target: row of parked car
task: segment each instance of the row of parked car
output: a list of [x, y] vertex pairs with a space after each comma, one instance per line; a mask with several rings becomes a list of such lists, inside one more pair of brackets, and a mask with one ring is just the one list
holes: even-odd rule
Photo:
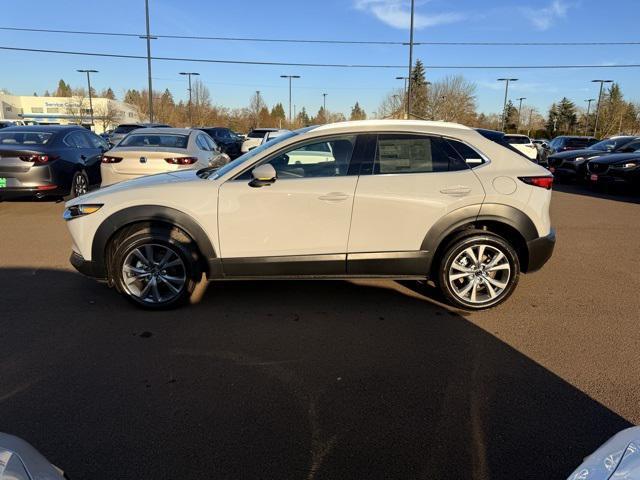
[[616, 136], [600, 141], [596, 137], [586, 136], [559, 136], [550, 141], [543, 139], [531, 140], [528, 136], [520, 135], [504, 134], [504, 141], [533, 161], [545, 166], [551, 171], [558, 182], [585, 182], [595, 186], [612, 186], [616, 185], [633, 186], [640, 184], [640, 136]]
[[105, 186], [141, 176], [171, 171], [221, 166], [274, 137], [288, 131], [276, 129], [258, 129], [251, 131], [246, 139], [227, 128], [174, 128], [161, 124], [124, 124], [105, 135], [100, 136], [80, 126], [58, 126], [44, 125], [10, 126], [0, 130], [0, 199], [19, 196], [34, 196], [40, 198], [47, 196], [75, 197], [86, 194], [92, 186]]

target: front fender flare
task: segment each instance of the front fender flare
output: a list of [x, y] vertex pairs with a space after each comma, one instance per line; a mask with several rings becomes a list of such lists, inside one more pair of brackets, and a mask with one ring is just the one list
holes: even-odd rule
[[168, 207], [156, 205], [141, 205], [123, 209], [107, 217], [98, 228], [94, 236], [92, 246], [92, 261], [95, 265], [96, 273], [106, 276], [106, 248], [109, 241], [116, 232], [125, 226], [140, 222], [160, 222], [174, 225], [182, 230], [194, 240], [204, 260], [203, 265], [208, 266], [214, 264], [217, 257], [215, 250], [209, 238], [202, 227], [190, 216], [181, 211]]

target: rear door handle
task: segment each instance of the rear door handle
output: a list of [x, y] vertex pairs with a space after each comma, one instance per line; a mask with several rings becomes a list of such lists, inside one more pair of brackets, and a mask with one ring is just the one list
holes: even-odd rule
[[440, 192], [447, 195], [458, 196], [465, 196], [471, 193], [471, 188], [466, 186], [458, 185], [459, 186], [448, 187], [440, 190]]
[[347, 200], [350, 196], [347, 194], [340, 192], [332, 192], [325, 195], [320, 196], [319, 198], [320, 200], [334, 202]]

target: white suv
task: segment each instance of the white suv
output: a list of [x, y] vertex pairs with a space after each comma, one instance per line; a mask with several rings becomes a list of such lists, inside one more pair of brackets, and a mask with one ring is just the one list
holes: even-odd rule
[[218, 169], [209, 168], [147, 176], [93, 192], [67, 203], [65, 218], [73, 240], [71, 263], [82, 273], [105, 280], [137, 305], [149, 308], [168, 308], [187, 301], [203, 273], [210, 279], [341, 278], [433, 279], [450, 303], [464, 309], [484, 309], [504, 301], [515, 288], [520, 272], [536, 271], [550, 258], [556, 238], [549, 219], [552, 177], [548, 171], [472, 129], [460, 125], [440, 122], [382, 120], [349, 122], [312, 127], [286, 133]]

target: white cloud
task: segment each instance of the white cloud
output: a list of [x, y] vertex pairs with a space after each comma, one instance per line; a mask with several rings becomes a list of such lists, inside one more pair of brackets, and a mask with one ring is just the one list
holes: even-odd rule
[[[355, 0], [354, 4], [356, 9], [367, 12], [375, 16], [379, 20], [394, 28], [403, 29], [408, 29], [410, 26], [410, 12], [409, 3], [405, 0]], [[445, 12], [426, 15], [421, 13], [415, 12], [414, 17], [414, 28], [418, 29], [462, 21], [467, 17], [463, 14], [458, 12]]]
[[559, 19], [565, 18], [568, 10], [572, 5], [564, 0], [553, 0], [548, 6], [541, 8], [535, 8], [527, 7], [522, 9], [524, 13], [535, 28], [542, 31], [547, 30]]

